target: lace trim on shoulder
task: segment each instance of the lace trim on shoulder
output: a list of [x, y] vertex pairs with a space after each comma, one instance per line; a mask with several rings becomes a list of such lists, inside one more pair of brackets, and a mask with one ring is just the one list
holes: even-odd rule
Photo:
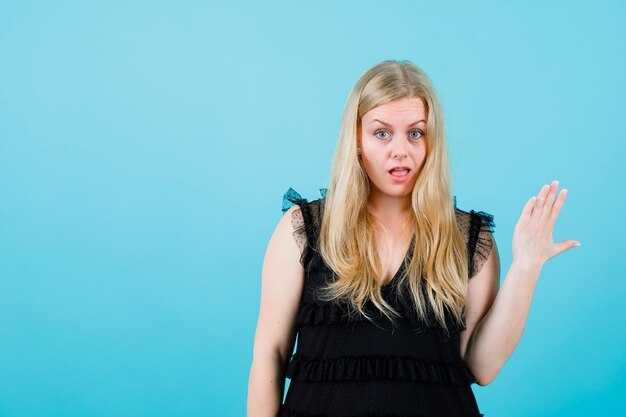
[[473, 255], [470, 259], [470, 279], [475, 276], [481, 271], [489, 256], [493, 245], [493, 236], [495, 225], [493, 220], [494, 216], [482, 211], [477, 212], [471, 209], [471, 214], [473, 219], [471, 229], [469, 245]]
[[286, 371], [286, 377], [293, 380], [316, 381], [335, 381], [377, 379], [408, 380], [448, 385], [468, 385], [475, 382], [475, 378], [465, 363], [428, 360], [424, 359], [405, 356], [392, 356], [370, 355], [346, 356], [330, 358], [307, 357], [296, 353], [292, 357]]
[[471, 210], [468, 212], [455, 207], [458, 224], [467, 247], [469, 279], [477, 275], [482, 269], [487, 260], [493, 244], [492, 236], [494, 232], [495, 226], [493, 215], [480, 211]]
[[[313, 241], [313, 232], [312, 234], [313, 221], [319, 217], [319, 206], [310, 202], [290, 187], [283, 195], [282, 212], [284, 213], [294, 205], [300, 206], [293, 210], [291, 220], [293, 231], [293, 235], [301, 254], [300, 259], [300, 263], [304, 266], [309, 251], [307, 243]], [[320, 188], [320, 193], [323, 199], [327, 193], [327, 188]]]
[[[290, 187], [283, 195], [282, 208], [282, 212], [285, 213], [288, 209], [294, 205], [300, 205], [304, 203], [308, 203], [307, 199], [302, 197], [297, 191]], [[320, 188], [319, 190], [322, 198], [326, 198], [328, 190], [327, 188]]]
[[303, 266], [307, 253], [307, 249], [306, 244], [307, 242], [305, 226], [305, 222], [300, 208], [296, 208], [292, 213], [291, 223], [293, 228], [292, 234], [295, 240], [301, 254], [300, 258], [300, 262]]

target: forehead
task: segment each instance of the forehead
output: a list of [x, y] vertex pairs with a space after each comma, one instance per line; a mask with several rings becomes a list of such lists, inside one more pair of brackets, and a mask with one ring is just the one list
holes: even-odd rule
[[383, 104], [372, 109], [363, 115], [363, 123], [371, 123], [374, 119], [378, 119], [388, 123], [418, 120], [426, 118], [426, 110], [424, 102], [421, 98], [405, 98], [391, 101]]

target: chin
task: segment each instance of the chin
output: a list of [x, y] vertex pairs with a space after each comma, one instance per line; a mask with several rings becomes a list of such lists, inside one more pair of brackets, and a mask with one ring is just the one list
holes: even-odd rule
[[395, 187], [397, 188], [390, 187], [388, 188], [386, 187], [382, 189], [381, 188], [377, 188], [378, 193], [391, 197], [397, 198], [400, 197], [410, 197], [412, 193], [413, 187], [409, 187], [403, 188]]

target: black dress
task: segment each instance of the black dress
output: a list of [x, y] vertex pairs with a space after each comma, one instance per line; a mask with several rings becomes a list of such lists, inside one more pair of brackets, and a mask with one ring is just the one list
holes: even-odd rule
[[[476, 380], [460, 355], [459, 333], [465, 328], [452, 325], [449, 336], [434, 322], [428, 323], [419, 319], [401, 291], [396, 298], [395, 288], [400, 274], [406, 266], [404, 262], [391, 281], [382, 287], [382, 294], [395, 310], [402, 314], [402, 320], [396, 319], [396, 327], [373, 308], [366, 309], [371, 316], [377, 317], [374, 324], [360, 316], [348, 316], [339, 304], [320, 301], [313, 292], [335, 275], [322, 259], [316, 246], [326, 189], [320, 189], [322, 198], [309, 202], [291, 188], [283, 195], [283, 213], [296, 203], [300, 206], [291, 213], [294, 236], [301, 250], [301, 261], [305, 270], [305, 285], [297, 316], [297, 345], [285, 373], [290, 382], [284, 403], [280, 407], [279, 417], [377, 417], [406, 417], [481, 416], [471, 386]], [[477, 274], [485, 262], [492, 246], [493, 216], [483, 212], [466, 212], [457, 208], [454, 200], [458, 223], [467, 244], [470, 278]], [[414, 247], [413, 241], [404, 260], [409, 259]]]

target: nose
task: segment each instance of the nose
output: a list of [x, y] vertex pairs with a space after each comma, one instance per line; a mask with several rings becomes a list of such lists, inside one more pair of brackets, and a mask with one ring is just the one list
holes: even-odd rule
[[407, 151], [405, 142], [401, 140], [398, 140], [392, 150], [392, 157], [401, 159], [407, 156]]

